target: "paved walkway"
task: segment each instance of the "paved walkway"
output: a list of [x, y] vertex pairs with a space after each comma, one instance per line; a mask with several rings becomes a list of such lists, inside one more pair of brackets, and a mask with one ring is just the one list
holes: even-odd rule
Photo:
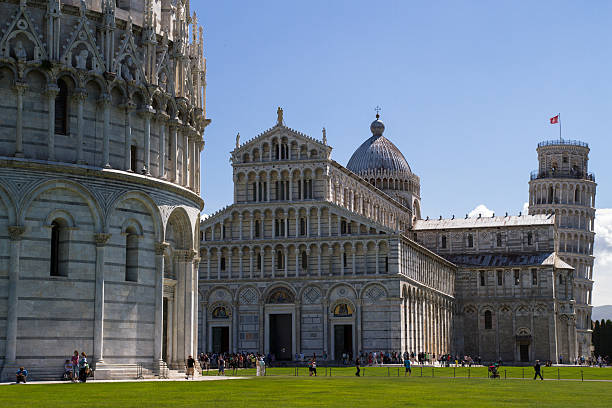
[[[139, 379], [117, 380], [88, 380], [87, 383], [121, 383], [144, 382], [157, 382], [161, 381], [166, 382], [172, 382], [179, 381], [177, 382], [198, 381], [210, 381], [227, 380], [244, 379], [253, 378], [244, 376], [242, 377], [220, 376], [200, 376], [193, 379], [185, 380], [184, 378], [162, 379]], [[33, 381], [25, 383], [17, 384], [13, 382], [2, 382], [0, 385], [29, 385], [33, 384], [35, 385], [58, 384], [70, 384], [73, 382], [67, 381]]]

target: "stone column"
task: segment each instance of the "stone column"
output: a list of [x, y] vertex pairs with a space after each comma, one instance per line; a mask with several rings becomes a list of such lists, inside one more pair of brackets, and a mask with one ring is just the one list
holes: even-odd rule
[[149, 176], [151, 175], [150, 171], [151, 143], [151, 118], [154, 112], [151, 106], [146, 106], [140, 113], [144, 120], [144, 158], [143, 173]]
[[295, 327], [296, 350], [293, 350], [293, 354], [302, 352], [301, 351], [301, 303], [298, 299], [295, 302], [295, 320], [296, 318]]
[[49, 161], [55, 161], [55, 100], [60, 90], [57, 85], [51, 85], [47, 88], [46, 93], [48, 104], [48, 134], [47, 139], [48, 153], [47, 157]]
[[16, 350], [18, 322], [18, 287], [20, 271], [20, 260], [21, 242], [22, 236], [25, 231], [25, 227], [21, 226], [9, 226], [8, 231], [10, 239], [10, 252], [9, 271], [8, 294], [7, 328], [6, 337], [6, 346], [5, 361], [4, 365], [15, 363], [16, 357]]
[[208, 306], [208, 302], [201, 302], [201, 313], [202, 317], [201, 332], [201, 340], [200, 340], [202, 347], [201, 351], [207, 353], [208, 351], [208, 329], [207, 322], [208, 312], [207, 314]]
[[177, 175], [178, 159], [178, 134], [177, 136], [178, 128], [178, 119], [172, 119], [169, 123], [171, 143], [171, 148], [170, 157], [172, 162], [171, 173], [170, 177], [172, 182], [178, 183]]
[[192, 151], [191, 170], [191, 186], [193, 191], [195, 192], [198, 190], [197, 185], [197, 178], [196, 174], [198, 170], [197, 161], [198, 161], [197, 157], [199, 156], [199, 150], [197, 138], [197, 134], [194, 129], [192, 131], [193, 139], [192, 143], [192, 147], [193, 153]]
[[252, 279], [253, 279], [253, 272], [254, 268], [253, 261], [254, 261], [253, 258], [255, 254], [254, 248], [253, 250], [252, 247], [249, 251], [249, 278]]
[[319, 247], [317, 248], [318, 260], [318, 276], [322, 276], [322, 270], [321, 247]]
[[232, 302], [232, 307], [233, 311], [232, 316], [232, 353], [238, 353], [239, 341], [239, 304], [236, 302]]
[[166, 171], [165, 166], [166, 158], [165, 160], [166, 152], [166, 130], [167, 122], [170, 117], [160, 110], [157, 114], [159, 129], [159, 152], [158, 177], [164, 179]]
[[83, 148], [84, 140], [84, 122], [83, 118], [84, 102], [87, 96], [85, 89], [79, 89], [75, 90], [74, 97], [77, 103], [77, 160], [76, 160], [78, 164], [84, 164]]
[[381, 272], [378, 270], [380, 269], [379, 264], [379, 247], [377, 242], [376, 244], [376, 259], [375, 272], [377, 275]]
[[354, 245], [352, 248], [352, 275], [356, 275], [356, 249]]
[[182, 186], [189, 187], [188, 160], [189, 152], [189, 148], [188, 127], [183, 125], [182, 130], [183, 144], [183, 148], [182, 179]]
[[299, 275], [300, 258], [300, 254], [299, 249], [296, 245], [295, 249], [296, 253], [295, 254], [296, 261], [295, 272], [295, 276], [298, 277]]
[[125, 131], [124, 138], [125, 136], [124, 147], [125, 156], [124, 159], [124, 168], [126, 171], [130, 171], [132, 167], [131, 158], [132, 128], [131, 113], [135, 108], [135, 103], [127, 103], [124, 107], [126, 116]]
[[320, 237], [321, 237], [321, 208], [318, 208], [317, 211], [317, 236]]
[[283, 250], [284, 271], [284, 277], [288, 277], [288, 263], [289, 251], [287, 247], [286, 246]]
[[110, 109], [111, 105], [111, 97], [107, 94], [103, 94], [97, 103], [101, 106], [103, 110], [103, 152], [102, 167], [110, 168], [110, 149], [109, 145], [110, 141], [111, 113]]
[[103, 362], [104, 321], [105, 295], [105, 279], [104, 272], [105, 266], [104, 262], [105, 252], [105, 247], [110, 238], [110, 234], [103, 233], [99, 233], [94, 236], [96, 244], [96, 256], [95, 279], [95, 297], [94, 320], [94, 342], [93, 357], [96, 364]]
[[362, 332], [362, 300], [358, 298], [355, 302], [356, 306], [356, 341], [357, 348], [356, 353], [359, 354], [362, 350], [363, 345]]
[[23, 98], [25, 91], [27, 88], [27, 84], [23, 82], [17, 82], [14, 88], [16, 92], [17, 96], [16, 128], [16, 134], [15, 157], [24, 157], [23, 146]]
[[153, 354], [154, 370], [159, 369], [159, 365], [162, 361], [162, 356], [163, 322], [163, 298], [164, 260], [164, 254], [169, 245], [168, 243], [162, 242], [156, 243], [155, 250], [156, 257], [155, 292], [154, 330], [154, 350]]
[[322, 303], [322, 307], [323, 329], [323, 349], [324, 353], [327, 352], [329, 359], [329, 353], [328, 349], [329, 345], [328, 326], [328, 313], [329, 303], [327, 299], [324, 299]]

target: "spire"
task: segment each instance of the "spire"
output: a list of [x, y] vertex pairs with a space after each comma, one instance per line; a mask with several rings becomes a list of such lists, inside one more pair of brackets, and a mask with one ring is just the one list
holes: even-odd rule
[[282, 108], [280, 107], [278, 107], [277, 112], [277, 125], [280, 126], [284, 125], [284, 121], [283, 116], [284, 113]]

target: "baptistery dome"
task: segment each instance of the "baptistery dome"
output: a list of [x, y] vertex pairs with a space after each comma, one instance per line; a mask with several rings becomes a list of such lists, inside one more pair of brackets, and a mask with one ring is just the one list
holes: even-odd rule
[[357, 174], [361, 174], [373, 171], [384, 171], [402, 173], [411, 173], [411, 169], [401, 151], [389, 140], [382, 135], [385, 129], [383, 122], [377, 116], [376, 120], [372, 122], [370, 129], [372, 133], [372, 137], [365, 141], [353, 154], [347, 165], [347, 168]]

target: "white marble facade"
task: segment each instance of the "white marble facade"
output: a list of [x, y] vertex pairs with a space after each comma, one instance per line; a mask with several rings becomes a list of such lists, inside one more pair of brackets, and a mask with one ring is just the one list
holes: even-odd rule
[[[588, 353], [590, 285], [592, 274], [592, 239], [594, 188], [593, 176], [585, 172], [588, 149], [578, 142], [547, 142], [538, 147], [555, 145], [561, 163], [562, 156], [578, 145], [581, 151], [570, 158], [572, 164], [580, 158], [580, 169], [554, 175], [561, 187], [551, 187], [558, 197], [549, 202], [531, 197], [530, 215], [421, 220], [420, 180], [410, 168], [402, 154], [383, 134], [384, 126], [378, 118], [371, 125], [372, 136], [357, 149], [346, 168], [332, 160], [325, 130], [320, 141], [285, 126], [280, 107], [276, 126], [241, 145], [238, 135], [231, 157], [234, 176], [234, 203], [202, 222], [200, 234], [199, 350], [272, 353], [289, 360], [296, 353], [327, 355], [329, 359], [339, 359], [343, 352], [389, 351], [480, 356], [484, 360], [523, 363], [539, 360], [567, 361]], [[548, 191], [553, 182], [540, 186], [543, 176], [532, 179], [530, 192]], [[558, 210], [549, 207], [558, 201], [568, 207]]]
[[[197, 280], [199, 215], [204, 203], [199, 195], [200, 154], [206, 125], [204, 100], [205, 70], [201, 31], [185, 0], [118, 1], [110, 0], [17, 1], [1, 0], [0, 9], [0, 195], [0, 253], [0, 364], [3, 378], [11, 378], [17, 365], [25, 365], [36, 378], [60, 376], [64, 360], [76, 349], [87, 353], [98, 378], [123, 375], [138, 362], [156, 370], [160, 365], [181, 366], [187, 355], [197, 351]], [[174, 313], [182, 318], [163, 318]], [[162, 342], [170, 337], [170, 347]]]

